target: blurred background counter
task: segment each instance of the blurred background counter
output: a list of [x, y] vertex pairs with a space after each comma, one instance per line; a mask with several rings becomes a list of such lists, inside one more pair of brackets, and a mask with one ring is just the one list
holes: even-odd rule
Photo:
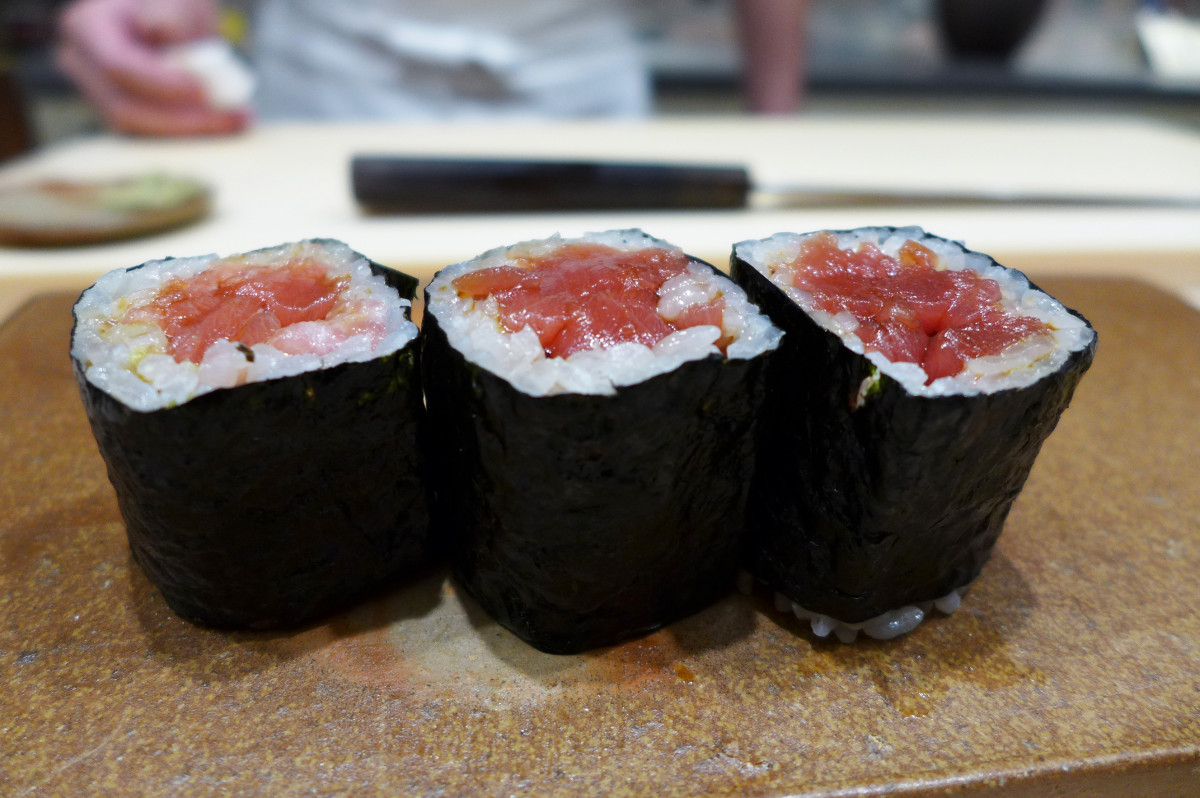
[[[0, 294], [5, 314], [31, 292], [54, 287], [82, 288], [102, 272], [162, 257], [243, 251], [306, 237], [336, 237], [377, 260], [427, 278], [437, 268], [522, 239], [636, 226], [724, 267], [732, 243], [781, 231], [915, 224], [983, 251], [1038, 278], [1058, 274], [1136, 277], [1164, 287], [1200, 305], [1200, 132], [1140, 116], [1081, 114], [969, 117], [952, 114], [813, 113], [784, 120], [727, 116], [543, 123], [386, 125], [330, 124], [262, 125], [241, 136], [196, 140], [150, 140], [101, 135], [64, 142], [0, 167], [0, 188], [43, 178], [90, 178], [153, 171], [199, 176], [215, 191], [213, 213], [199, 224], [156, 236], [101, 245], [50, 249], [0, 248]], [[474, 155], [746, 164], [756, 185], [821, 188], [819, 196], [758, 196], [745, 209], [448, 215], [370, 215], [356, 205], [351, 188], [350, 158], [365, 153]], [[896, 201], [856, 198], [862, 193], [894, 193]], [[1048, 201], [994, 201], [1011, 195]], [[923, 201], [904, 198], [913, 191], [927, 196]]]

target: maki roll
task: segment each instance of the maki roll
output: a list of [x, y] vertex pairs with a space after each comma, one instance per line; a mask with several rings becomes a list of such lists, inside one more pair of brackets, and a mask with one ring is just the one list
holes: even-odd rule
[[179, 615], [199, 623], [228, 628], [274, 628], [299, 624], [334, 610], [426, 560], [428, 549], [428, 504], [419, 448], [423, 424], [418, 331], [409, 314], [417, 280], [378, 265], [335, 240], [310, 240], [233, 256], [159, 260], [103, 275], [75, 304], [71, 355], [82, 398], [124, 520], [133, 557]]
[[990, 258], [912, 227], [778, 235], [734, 245], [730, 274], [787, 334], [770, 376], [758, 466], [752, 493], [748, 569], [777, 592], [777, 603], [811, 623], [814, 633], [852, 641], [860, 631], [883, 640], [912, 630], [934, 606], [951, 613], [986, 561], [1044, 440], [1052, 431], [1094, 355], [1097, 336], [1086, 320], [1037, 288], [1020, 272], [1002, 267]]
[[766, 358], [782, 335], [717, 269], [639, 231], [626, 229], [566, 240], [556, 237], [501, 247], [439, 272], [426, 290], [423, 364], [437, 470], [437, 525], [449, 540], [453, 570], [462, 584], [497, 621], [540, 650], [565, 653], [606, 645], [662, 626], [706, 605], [730, 588], [736, 575]]

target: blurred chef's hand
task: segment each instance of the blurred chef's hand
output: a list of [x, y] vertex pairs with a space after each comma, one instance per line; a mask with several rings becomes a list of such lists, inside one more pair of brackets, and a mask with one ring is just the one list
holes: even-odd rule
[[209, 103], [202, 81], [170, 60], [169, 47], [212, 36], [217, 28], [217, 0], [77, 0], [66, 7], [59, 21], [58, 64], [95, 108], [108, 126], [121, 132], [153, 136], [215, 135], [237, 132], [246, 126], [250, 117], [245, 109], [220, 109]]

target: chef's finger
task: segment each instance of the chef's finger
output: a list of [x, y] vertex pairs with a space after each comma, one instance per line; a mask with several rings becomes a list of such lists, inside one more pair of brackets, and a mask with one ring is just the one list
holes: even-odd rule
[[157, 44], [176, 44], [216, 35], [218, 28], [218, 7], [215, 0], [139, 0], [134, 11], [134, 23], [136, 32], [148, 41]]

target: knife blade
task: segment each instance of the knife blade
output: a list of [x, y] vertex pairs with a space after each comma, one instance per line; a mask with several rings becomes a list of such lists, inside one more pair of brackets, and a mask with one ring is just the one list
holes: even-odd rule
[[464, 157], [417, 157], [386, 155], [360, 155], [352, 158], [351, 173], [354, 197], [369, 213], [455, 213], [494, 212], [770, 208], [897, 204], [913, 205], [990, 204], [1199, 207], [1200, 196], [1077, 192], [1035, 189], [910, 187], [899, 190], [885, 186], [798, 184], [756, 185], [743, 165]]

